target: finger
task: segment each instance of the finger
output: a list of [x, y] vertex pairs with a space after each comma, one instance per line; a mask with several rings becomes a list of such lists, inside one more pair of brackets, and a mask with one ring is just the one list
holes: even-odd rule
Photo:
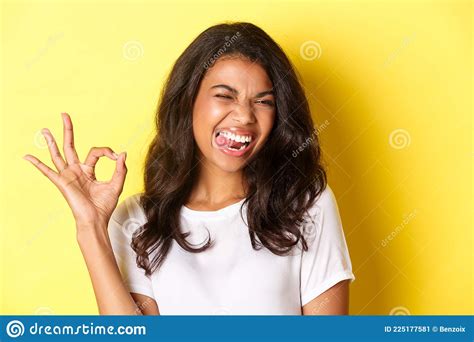
[[48, 147], [53, 162], [56, 167], [56, 168], [60, 173], [66, 166], [66, 164], [62, 156], [59, 151], [58, 147], [54, 138], [51, 132], [46, 128], [42, 129], [42, 133], [45, 138], [47, 142]]
[[31, 155], [26, 155], [22, 158], [29, 161], [38, 169], [48, 178], [56, 185], [58, 184], [58, 179], [59, 175], [50, 168], [35, 157]]
[[73, 127], [72, 122], [70, 116], [66, 113], [62, 113], [63, 123], [63, 140], [64, 138], [63, 144], [63, 148], [66, 160], [68, 164], [74, 164], [79, 163], [79, 159], [76, 152], [74, 144], [74, 138]]
[[92, 148], [91, 148], [85, 161], [84, 164], [90, 167], [94, 168], [98, 161], [101, 157], [106, 156], [111, 159], [116, 161], [118, 156], [111, 148], [107, 147], [94, 147]]
[[126, 152], [121, 152], [123, 153], [120, 153], [118, 158], [117, 158], [115, 171], [113, 176], [110, 182], [109, 183], [115, 188], [118, 193], [122, 192], [125, 179], [127, 172], [127, 168], [125, 163], [126, 159]]

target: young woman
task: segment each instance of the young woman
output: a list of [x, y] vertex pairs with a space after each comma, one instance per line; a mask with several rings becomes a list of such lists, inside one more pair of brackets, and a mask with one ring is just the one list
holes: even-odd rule
[[[64, 159], [60, 153], [53, 136], [47, 129], [43, 130], [57, 173], [31, 155], [24, 156], [59, 188], [72, 210], [77, 228], [77, 239], [90, 274], [100, 314], [348, 314], [348, 283], [355, 280], [335, 198], [326, 181], [326, 175], [320, 161], [320, 149], [307, 100], [294, 68], [282, 49], [261, 29], [251, 23], [233, 23], [213, 26], [201, 33], [178, 58], [164, 87], [157, 112], [156, 123], [157, 134], [149, 149], [144, 170], [144, 191], [129, 197], [117, 206], [126, 176], [125, 153], [116, 154], [108, 147], [92, 148], [84, 162], [80, 162], [74, 147], [73, 128], [69, 115], [63, 113], [64, 131]], [[98, 182], [94, 175], [94, 166], [103, 155], [116, 161], [116, 170], [110, 182]]]

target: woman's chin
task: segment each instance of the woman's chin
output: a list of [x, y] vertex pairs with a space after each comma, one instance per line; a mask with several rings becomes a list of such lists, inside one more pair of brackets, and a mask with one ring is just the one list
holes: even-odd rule
[[224, 172], [231, 173], [238, 172], [242, 170], [244, 168], [245, 164], [246, 163], [241, 162], [223, 163], [222, 161], [218, 161], [216, 164], [217, 167]]
[[230, 173], [237, 172], [241, 171], [245, 166], [246, 162], [246, 160], [241, 158], [237, 158], [227, 157], [227, 158], [220, 156], [216, 158], [215, 155], [213, 159], [213, 164], [218, 168], [224, 172]]

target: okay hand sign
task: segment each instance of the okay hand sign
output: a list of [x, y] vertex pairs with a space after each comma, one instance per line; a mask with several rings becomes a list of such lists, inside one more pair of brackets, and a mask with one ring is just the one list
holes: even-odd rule
[[[42, 132], [47, 142], [49, 151], [57, 172], [46, 165], [34, 156], [28, 154], [23, 157], [29, 161], [49, 179], [60, 191], [72, 210], [77, 226], [89, 227], [96, 225], [101, 225], [106, 227], [114, 209], [117, 205], [119, 196], [122, 192], [127, 170], [125, 163], [126, 157], [126, 151], [117, 155], [110, 147], [92, 147], [83, 164], [80, 162], [74, 146], [74, 137], [72, 121], [68, 113], [62, 113], [64, 131], [63, 140], [64, 159], [61, 154], [54, 138], [50, 131], [45, 128]], [[103, 182], [96, 179], [95, 174], [95, 166], [99, 159], [104, 156], [116, 161], [115, 171], [110, 181]]]

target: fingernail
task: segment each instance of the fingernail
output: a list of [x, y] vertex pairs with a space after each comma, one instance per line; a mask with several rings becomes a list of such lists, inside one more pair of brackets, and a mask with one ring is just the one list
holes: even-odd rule
[[28, 160], [27, 157], [29, 155], [25, 155], [22, 157], [24, 160]]
[[118, 154], [114, 152], [113, 155], [116, 159], [120, 156]]

